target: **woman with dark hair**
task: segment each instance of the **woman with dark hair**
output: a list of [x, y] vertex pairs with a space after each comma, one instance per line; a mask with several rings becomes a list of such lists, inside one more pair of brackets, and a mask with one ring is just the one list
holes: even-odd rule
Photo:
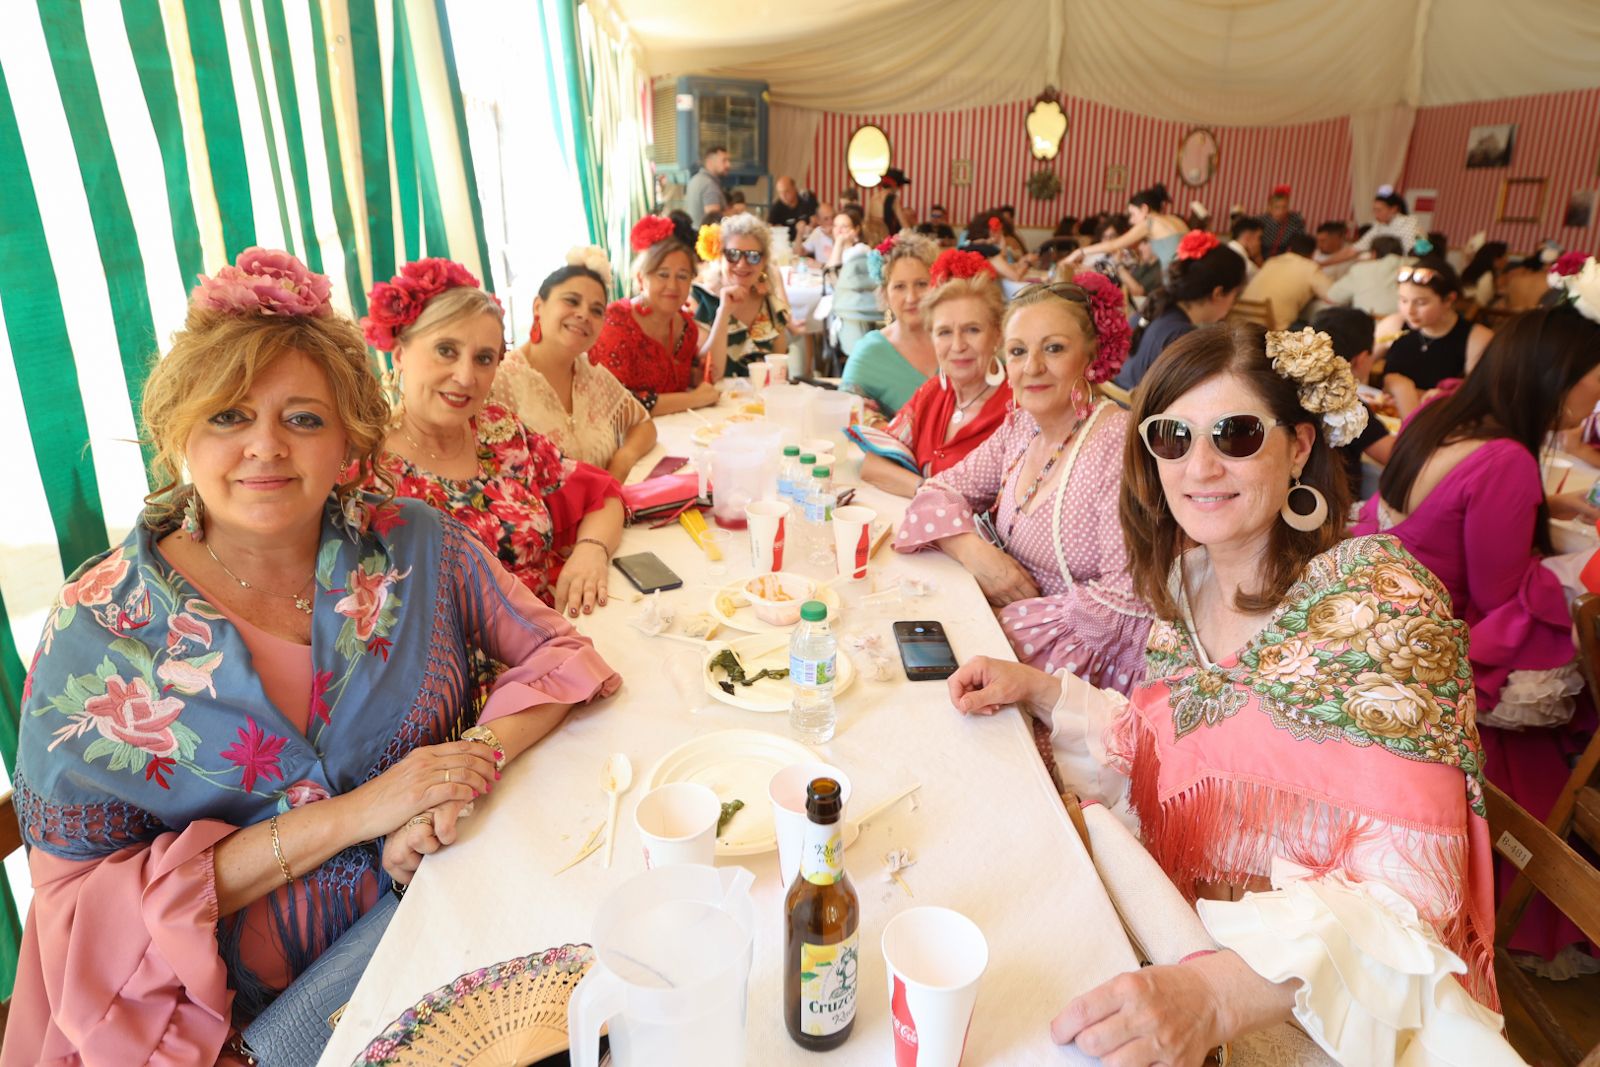
[[[1353, 533], [1387, 532], [1396, 537], [1445, 585], [1458, 616], [1469, 624], [1477, 709], [1486, 755], [1485, 773], [1538, 819], [1545, 816], [1569, 770], [1566, 758], [1580, 746], [1575, 734], [1592, 730], [1593, 708], [1585, 708], [1585, 724], [1574, 722], [1574, 700], [1584, 684], [1575, 657], [1567, 590], [1545, 561], [1552, 553], [1550, 517], [1596, 519], [1600, 513], [1578, 494], [1545, 496], [1539, 459], [1549, 434], [1576, 426], [1600, 398], [1600, 326], [1567, 303], [1521, 314], [1504, 325], [1489, 346], [1482, 363], [1453, 394], [1424, 407], [1402, 431], [1382, 475], [1379, 493], [1365, 503]], [[1550, 956], [1560, 945], [1528, 945]]]
[[1226, 317], [1246, 281], [1246, 264], [1242, 257], [1221, 243], [1215, 235], [1202, 231], [1193, 231], [1182, 239], [1176, 258], [1166, 270], [1166, 284], [1149, 296], [1135, 331], [1132, 355], [1114, 381], [1128, 391], [1136, 387], [1167, 346], [1197, 326], [1218, 322]]
[[1453, 269], [1440, 257], [1429, 256], [1399, 270], [1398, 302], [1400, 315], [1408, 329], [1388, 346], [1383, 388], [1392, 395], [1401, 417], [1407, 416], [1421, 404], [1425, 394], [1447, 380], [1463, 378], [1475, 367], [1494, 334], [1488, 327], [1469, 322], [1454, 309], [1454, 301], [1460, 294], [1460, 284]]
[[1036, 257], [1030, 254], [1019, 254], [1011, 242], [1014, 238], [1008, 238], [1005, 220], [998, 211], [988, 211], [974, 216], [967, 228], [962, 248], [984, 256], [1000, 277], [1012, 282], [1022, 282], [1029, 268], [1035, 263]]
[[1336, 448], [1354, 439], [1366, 418], [1347, 364], [1312, 332], [1266, 334], [1252, 324], [1216, 324], [1193, 331], [1170, 348], [1134, 397], [1119, 495], [1132, 586], [1154, 611], [1144, 680], [1125, 699], [1064, 670], [1050, 675], [1019, 664], [976, 657], [948, 680], [952, 703], [964, 714], [988, 714], [1018, 703], [1049, 730], [1057, 766], [1077, 792], [1137, 818], [1141, 842], [1189, 901], [1218, 947], [1113, 979], [1070, 1002], [1052, 1024], [1053, 1037], [1105, 1062], [1194, 1064], [1231, 1039], [1293, 1021], [1339, 1064], [1520, 1063], [1497, 1031], [1490, 853], [1472, 711], [1466, 630], [1436, 579], [1392, 537], [1344, 538], [1345, 478]]
[[1340, 263], [1367, 254], [1376, 238], [1386, 236], [1396, 237], [1401, 242], [1404, 252], [1410, 253], [1418, 240], [1426, 238], [1424, 232], [1414, 217], [1409, 214], [1406, 201], [1389, 186], [1380, 187], [1373, 203], [1374, 223], [1365, 230], [1356, 241], [1328, 258], [1323, 266]]
[[1181, 238], [1189, 231], [1189, 226], [1181, 217], [1167, 212], [1170, 197], [1164, 185], [1158, 184], [1133, 194], [1128, 203], [1129, 229], [1118, 237], [1088, 245], [1067, 257], [1068, 263], [1076, 263], [1096, 254], [1114, 252], [1137, 246], [1140, 241], [1149, 239], [1153, 250], [1165, 268], [1176, 259]]
[[1509, 265], [1508, 245], [1504, 242], [1490, 241], [1478, 249], [1462, 271], [1461, 278], [1464, 293], [1472, 298], [1480, 309], [1486, 308], [1493, 303], [1497, 295], [1499, 274]]
[[567, 264], [552, 273], [542, 283], [533, 306], [535, 321], [528, 340], [506, 355], [494, 380], [492, 398], [507, 406], [527, 427], [549, 439], [566, 457], [605, 469], [621, 483], [636, 462], [654, 447], [657, 434], [649, 413], [607, 368], [594, 365], [586, 355], [597, 339], [605, 316], [611, 271], [604, 250], [591, 246], [570, 250]]

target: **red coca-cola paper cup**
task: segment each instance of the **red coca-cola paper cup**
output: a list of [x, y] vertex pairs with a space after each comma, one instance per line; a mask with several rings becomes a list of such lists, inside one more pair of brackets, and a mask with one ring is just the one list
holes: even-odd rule
[[979, 980], [988, 964], [988, 945], [979, 927], [960, 913], [941, 907], [914, 907], [898, 914], [886, 925], [881, 939], [889, 986], [896, 1067], [959, 1067], [976, 1001]]

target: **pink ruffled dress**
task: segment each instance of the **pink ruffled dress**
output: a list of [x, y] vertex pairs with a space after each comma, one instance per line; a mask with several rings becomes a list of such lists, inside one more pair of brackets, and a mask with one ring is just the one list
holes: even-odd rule
[[993, 520], [1009, 554], [1026, 569], [1043, 595], [1001, 608], [998, 618], [1020, 660], [1045, 671], [1064, 669], [1102, 688], [1128, 693], [1144, 676], [1144, 649], [1152, 617], [1148, 607], [1133, 593], [1118, 511], [1118, 497], [1129, 414], [1110, 402], [1099, 403], [1064, 455], [1054, 488], [1034, 500], [1027, 514], [1017, 508], [1020, 457], [1040, 429], [1030, 414], [1014, 411], [996, 432], [956, 466], [924, 482], [908, 508], [893, 546], [899, 552], [912, 552], [935, 545], [940, 538], [976, 531], [973, 515], [993, 509]]

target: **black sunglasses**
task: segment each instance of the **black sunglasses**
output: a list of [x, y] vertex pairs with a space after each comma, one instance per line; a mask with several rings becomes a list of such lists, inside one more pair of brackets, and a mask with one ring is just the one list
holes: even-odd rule
[[[1210, 427], [1209, 437], [1218, 454], [1227, 459], [1245, 459], [1256, 455], [1264, 445], [1268, 432], [1282, 423], [1245, 412], [1220, 416]], [[1139, 424], [1139, 433], [1149, 453], [1158, 460], [1177, 461], [1187, 456], [1194, 442], [1195, 428], [1187, 421], [1173, 416], [1157, 414], [1148, 417]]]
[[758, 266], [762, 263], [765, 254], [759, 250], [743, 250], [727, 248], [723, 250], [723, 255], [728, 264], [738, 264], [742, 259], [752, 266]]
[[1034, 283], [1019, 290], [1014, 300], [1019, 300], [1041, 292], [1045, 292], [1081, 305], [1090, 310], [1092, 319], [1092, 299], [1085, 289], [1073, 282], [1056, 282], [1054, 283]]

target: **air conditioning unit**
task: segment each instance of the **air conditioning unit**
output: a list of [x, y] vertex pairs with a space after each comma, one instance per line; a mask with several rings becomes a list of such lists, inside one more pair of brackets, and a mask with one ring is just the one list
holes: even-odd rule
[[650, 157], [658, 172], [672, 183], [685, 184], [701, 164], [703, 149], [716, 145], [727, 147], [732, 167], [724, 182], [729, 186], [754, 184], [767, 174], [768, 128], [767, 86], [765, 82], [690, 76], [658, 79], [653, 83], [653, 140]]

